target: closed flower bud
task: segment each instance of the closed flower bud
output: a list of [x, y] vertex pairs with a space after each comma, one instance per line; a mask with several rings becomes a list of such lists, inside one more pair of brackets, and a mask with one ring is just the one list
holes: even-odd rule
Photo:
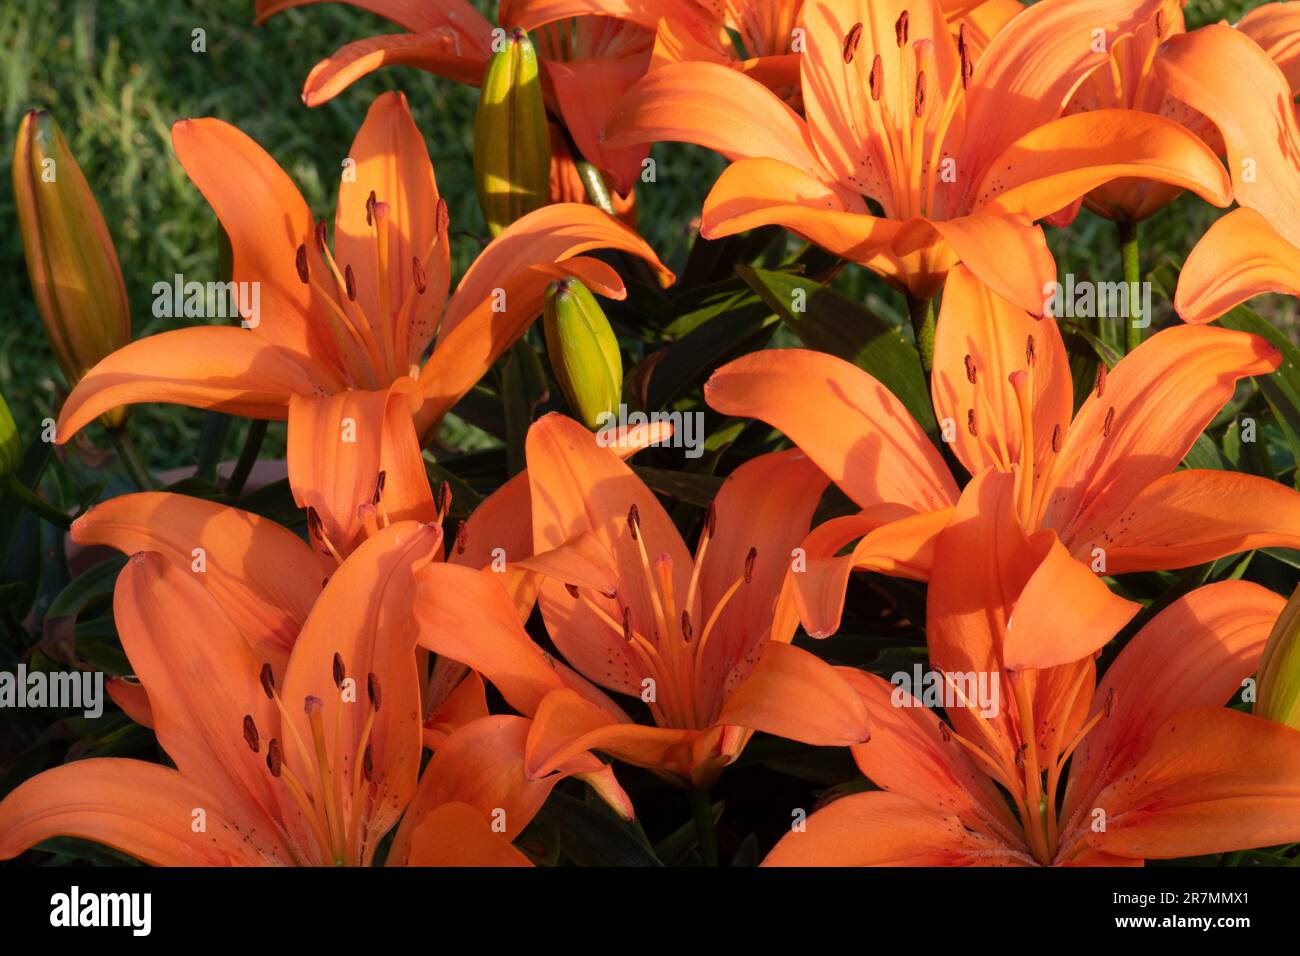
[[1261, 659], [1258, 674], [1257, 696], [1254, 709], [1256, 715], [1300, 730], [1300, 588], [1297, 588], [1280, 615], [1272, 630]]
[[[108, 229], [87, 182], [52, 116], [42, 111], [30, 111], [20, 123], [13, 160], [13, 182], [19, 221], [33, 293], [49, 340], [70, 387], [76, 384], [91, 367], [130, 340], [130, 321], [124, 281]], [[119, 425], [127, 413], [124, 407], [104, 416], [106, 424]]]
[[0, 479], [5, 478], [14, 472], [20, 461], [22, 454], [22, 450], [15, 421], [3, 396], [0, 394]]
[[545, 300], [544, 327], [548, 353], [554, 374], [574, 414], [590, 428], [601, 427], [605, 413], [613, 413], [620, 399], [622, 390], [622, 362], [616, 337], [607, 319], [592, 293], [577, 279], [566, 279], [550, 284]]
[[531, 41], [523, 30], [514, 29], [504, 39], [504, 47], [492, 55], [483, 78], [475, 122], [474, 169], [480, 203], [490, 231], [495, 236], [515, 220], [547, 203], [551, 164], [550, 141], [537, 58]]

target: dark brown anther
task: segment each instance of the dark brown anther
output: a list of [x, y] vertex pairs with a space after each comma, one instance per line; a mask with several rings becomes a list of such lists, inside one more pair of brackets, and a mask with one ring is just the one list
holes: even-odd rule
[[580, 594], [577, 586], [567, 582], [564, 586], [569, 595], [576, 600]]
[[1163, 10], [1161, 10], [1156, 12], [1155, 21], [1155, 27], [1156, 37], [1159, 39], [1163, 39], [1164, 33], [1164, 25]]
[[256, 754], [260, 749], [260, 744], [258, 731], [254, 720], [251, 715], [245, 715], [243, 719], [243, 732], [244, 738], [251, 751]]
[[270, 663], [264, 663], [260, 669], [259, 678], [262, 688], [268, 699], [274, 699], [275, 683], [273, 672]]
[[1100, 364], [1098, 370], [1095, 385], [1096, 398], [1101, 398], [1104, 394], [1104, 390], [1107, 377], [1107, 368], [1104, 364]]
[[1109, 437], [1113, 425], [1115, 414], [1115, 406], [1110, 406], [1107, 412], [1103, 425], [1103, 437]]
[[951, 740], [951, 732], [946, 723], [940, 722], [939, 726], [941, 737], [944, 743], [949, 743]]
[[386, 483], [386, 470], [382, 470], [378, 473], [374, 492], [372, 498], [372, 505], [377, 506], [380, 504]]
[[316, 223], [315, 232], [315, 242], [319, 253], [323, 256], [326, 252], [327, 234], [327, 223], [323, 220]]
[[310, 275], [307, 254], [307, 250], [305, 244], [300, 244], [296, 252], [295, 261], [296, 270], [301, 282], [307, 285], [310, 281]]
[[335, 652], [332, 663], [332, 676], [336, 687], [341, 687], [346, 675], [343, 659], [339, 653]]
[[1025, 765], [1025, 758], [1028, 747], [1027, 743], [1021, 746], [1017, 752], [1015, 758], [1015, 764], [1017, 768], [1023, 770]]
[[466, 523], [462, 522], [457, 529], [455, 544], [456, 554], [464, 554], [467, 548], [468, 529]]
[[963, 89], [965, 89], [970, 75], [973, 71], [973, 66], [970, 59], [970, 54], [965, 35], [965, 24], [963, 23], [959, 28], [957, 39], [957, 46], [960, 62], [960, 73]]
[[681, 630], [684, 641], [688, 642], [692, 639], [693, 633], [689, 611], [683, 610], [681, 617]]
[[757, 551], [756, 547], [751, 547], [746, 555], [744, 567], [744, 580], [747, 585], [752, 582], [754, 567], [757, 555]]
[[345, 288], [347, 298], [351, 301], [355, 301], [357, 293], [355, 275], [352, 266], [349, 264], [345, 266], [344, 274]]
[[1054, 425], [1051, 440], [1051, 446], [1053, 453], [1059, 453], [1061, 442], [1061, 426], [1057, 424]]
[[1109, 718], [1113, 712], [1116, 699], [1116, 688], [1112, 686], [1109, 688], [1105, 703], [1104, 712], [1105, 717]]
[[313, 695], [307, 695], [304, 699], [304, 712], [310, 717], [323, 708], [323, 702], [320, 698]]
[[716, 505], [711, 501], [708, 506], [705, 519], [705, 532], [709, 538], [713, 538], [716, 534], [717, 512]]
[[418, 258], [413, 256], [412, 259], [412, 276], [414, 284], [418, 294], [423, 295], [427, 289], [427, 282], [424, 270]]
[[277, 738], [272, 738], [268, 744], [266, 759], [267, 765], [272, 777], [279, 778], [281, 775], [283, 760], [282, 748], [280, 742]]
[[914, 98], [914, 113], [917, 118], [923, 116], [924, 112], [926, 94], [925, 75], [925, 71], [922, 70], [917, 73]]
[[871, 71], [869, 75], [869, 90], [873, 101], [879, 101], [882, 95], [883, 83], [883, 66], [880, 54], [875, 54], [873, 61]]
[[627, 523], [634, 541], [638, 540], [639, 522], [639, 512], [636, 504], [634, 502], [629, 509], [627, 517]]
[[366, 218], [368, 226], [373, 226], [374, 222], [374, 216], [377, 199], [375, 191], [371, 189], [366, 201]]
[[624, 607], [622, 614], [622, 621], [624, 640], [628, 642], [632, 641], [631, 614], [629, 607]]
[[897, 20], [895, 26], [896, 38], [897, 44], [900, 49], [907, 44], [909, 37], [909, 14], [907, 10], [903, 10]]
[[968, 431], [972, 437], [978, 437], [978, 433], [976, 423], [975, 410], [973, 408], [968, 409], [967, 418], [967, 425]]
[[1032, 334], [1027, 335], [1026, 354], [1026, 361], [1028, 366], [1032, 368], [1035, 364], [1036, 355], [1034, 338]]
[[448, 514], [452, 501], [452, 492], [448, 482], [444, 481], [439, 485], [438, 496], [438, 511], [439, 515], [444, 516]]
[[362, 767], [364, 778], [367, 782], [372, 782], [374, 774], [373, 745], [373, 741], [368, 742], [363, 755], [363, 760]]
[[973, 385], [977, 383], [977, 370], [973, 358], [970, 354], [966, 354], [964, 358], [965, 372], [969, 383]]
[[861, 22], [857, 22], [849, 31], [845, 38], [843, 46], [843, 60], [846, 65], [852, 63], [861, 37], [863, 26]]
[[378, 679], [374, 673], [370, 672], [367, 676], [367, 691], [369, 699], [374, 710], [378, 712], [381, 705], [381, 688]]

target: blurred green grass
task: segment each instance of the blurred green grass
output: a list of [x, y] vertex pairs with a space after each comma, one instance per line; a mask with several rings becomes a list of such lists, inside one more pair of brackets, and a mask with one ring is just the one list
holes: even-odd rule
[[[339, 166], [372, 98], [385, 89], [403, 89], [424, 135], [452, 218], [453, 252], [458, 272], [475, 256], [485, 229], [475, 196], [471, 164], [472, 133], [477, 91], [413, 69], [386, 69], [370, 75], [324, 106], [309, 110], [299, 99], [303, 81], [314, 64], [346, 42], [396, 30], [387, 20], [333, 3], [277, 15], [261, 28], [252, 27], [252, 0], [54, 0], [8, 0], [0, 10], [0, 100], [3, 147], [0, 151], [0, 220], [9, 226], [0, 235], [0, 300], [8, 304], [0, 333], [0, 385], [25, 438], [31, 439], [59, 402], [64, 385], [43, 334], [30, 291], [15, 215], [11, 176], [13, 140], [22, 115], [30, 108], [48, 108], [60, 124], [99, 201], [115, 241], [131, 303], [135, 338], [185, 323], [152, 316], [152, 285], [177, 273], [204, 281], [218, 276], [218, 231], [215, 216], [172, 156], [170, 124], [184, 117], [216, 116], [236, 124], [270, 152], [296, 182], [316, 216], [332, 218]], [[689, 237], [684, 225], [697, 213], [705, 191], [721, 168], [721, 160], [697, 149], [668, 146], [662, 159], [660, 184], [673, 183], [646, 197], [645, 219], [651, 241], [666, 256], [680, 259]], [[189, 462], [203, 417], [199, 411], [166, 406], [137, 406], [132, 432], [148, 462], [159, 467]], [[206, 30], [206, 53], [191, 52], [192, 30]]]
[[[23, 112], [39, 106], [53, 111], [99, 200], [116, 243], [132, 305], [136, 338], [184, 322], [153, 317], [151, 287], [178, 272], [205, 281], [218, 275], [217, 220], [172, 155], [168, 128], [179, 117], [216, 116], [236, 124], [266, 148], [295, 180], [317, 217], [332, 217], [338, 167], [372, 98], [384, 89], [404, 89], [428, 146], [452, 214], [456, 268], [470, 262], [485, 231], [474, 193], [471, 166], [472, 127], [477, 91], [412, 69], [386, 69], [370, 75], [324, 106], [309, 111], [300, 101], [301, 85], [312, 65], [347, 41], [394, 30], [385, 20], [347, 6], [324, 5], [278, 15], [262, 28], [252, 27], [252, 0], [8, 0], [0, 10], [0, 100], [3, 147], [0, 151], [0, 220], [9, 225], [0, 236], [0, 300], [8, 304], [0, 333], [0, 385], [26, 438], [32, 437], [58, 404], [63, 383], [43, 335], [30, 292], [14, 212], [10, 168], [14, 135]], [[658, 182], [640, 190], [640, 229], [670, 265], [681, 265], [703, 197], [724, 164], [717, 156], [693, 146], [657, 145]], [[203, 415], [195, 410], [155, 405], [136, 407], [133, 433], [147, 461], [160, 468], [190, 462]], [[1111, 225], [1084, 213], [1075, 225], [1051, 236], [1062, 270], [1108, 276], [1119, 268]], [[1144, 267], [1154, 266], [1165, 253], [1181, 259], [1217, 213], [1193, 197], [1186, 197], [1144, 227]], [[897, 296], [862, 270], [850, 269], [838, 283], [844, 291], [886, 310], [898, 310]], [[1187, 12], [1189, 26], [1239, 16], [1246, 3], [1192, 0]], [[1289, 321], [1294, 307], [1289, 300], [1265, 313]], [[196, 28], [206, 31], [206, 53], [190, 49]]]

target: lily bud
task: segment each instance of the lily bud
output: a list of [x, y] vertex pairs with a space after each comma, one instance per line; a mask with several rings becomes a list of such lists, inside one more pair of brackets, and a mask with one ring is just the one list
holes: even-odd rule
[[544, 331], [552, 370], [574, 414], [590, 428], [596, 428], [603, 424], [603, 416], [615, 410], [622, 394], [622, 362], [616, 337], [607, 319], [592, 293], [577, 279], [564, 279], [551, 284], [546, 294], [544, 316]]
[[480, 203], [491, 234], [496, 236], [510, 223], [547, 203], [551, 164], [550, 139], [536, 53], [525, 31], [515, 28], [506, 36], [504, 48], [493, 54], [485, 71], [475, 120], [474, 169]]
[[22, 456], [22, 449], [14, 419], [4, 397], [0, 394], [0, 479], [6, 478], [17, 468]]
[[1300, 588], [1296, 588], [1273, 628], [1264, 650], [1258, 671], [1257, 696], [1254, 708], [1254, 714], [1300, 730]]
[[[32, 289], [49, 340], [69, 385], [75, 385], [92, 366], [130, 340], [130, 320], [124, 281], [108, 229], [87, 182], [53, 118], [44, 111], [31, 111], [23, 118], [17, 135], [12, 170], [18, 216]], [[102, 417], [106, 424], [119, 425], [127, 413], [124, 407]]]

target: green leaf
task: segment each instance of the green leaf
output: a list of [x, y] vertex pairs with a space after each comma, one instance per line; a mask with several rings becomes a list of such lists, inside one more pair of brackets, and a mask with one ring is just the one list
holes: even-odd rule
[[632, 469], [643, 482], [654, 491], [675, 499], [706, 508], [716, 495], [725, 479], [713, 475], [682, 472], [636, 465], [631, 465]]
[[545, 369], [538, 352], [524, 340], [520, 340], [511, 349], [503, 371], [503, 390], [508, 470], [511, 476], [525, 469], [525, 438], [537, 406], [548, 398], [549, 390]]
[[732, 358], [764, 346], [779, 323], [769, 308], [753, 292], [733, 282], [707, 287], [687, 297], [687, 308], [668, 326], [667, 333], [680, 337], [660, 351], [654, 358], [646, 396], [647, 407], [653, 409], [666, 407], [701, 384], [703, 379], [716, 368]]
[[561, 835], [561, 850], [564, 856], [579, 866], [619, 866], [654, 867], [663, 865], [655, 856], [650, 847], [624, 822], [615, 818], [611, 812], [601, 807], [589, 804], [556, 790], [551, 794], [541, 813], [557, 827]]
[[[801, 275], [737, 266], [736, 271], [763, 299], [808, 348], [826, 352], [850, 362], [872, 375], [895, 395], [934, 440], [938, 434], [929, 391], [915, 348], [896, 328], [863, 306]], [[805, 307], [801, 312], [793, 305], [801, 298]]]

